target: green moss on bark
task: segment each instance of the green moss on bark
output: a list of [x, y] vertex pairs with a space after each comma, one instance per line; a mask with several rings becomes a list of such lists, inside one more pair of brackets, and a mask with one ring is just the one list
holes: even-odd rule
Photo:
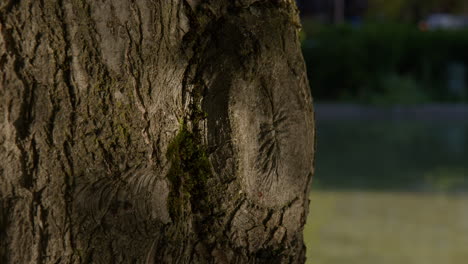
[[211, 175], [211, 166], [204, 147], [197, 136], [192, 132], [188, 130], [187, 126], [184, 122], [179, 132], [168, 147], [167, 156], [171, 163], [171, 167], [167, 176], [171, 184], [171, 190], [168, 199], [168, 207], [171, 218], [175, 221], [183, 217], [189, 208], [194, 212], [202, 211], [207, 209], [207, 190], [206, 185], [207, 181]]

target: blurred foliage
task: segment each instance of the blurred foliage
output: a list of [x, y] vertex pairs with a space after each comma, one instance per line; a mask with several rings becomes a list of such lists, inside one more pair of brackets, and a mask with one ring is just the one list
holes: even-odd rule
[[466, 190], [468, 183], [466, 177], [468, 170], [465, 168], [458, 168], [450, 167], [446, 168], [442, 167], [429, 172], [425, 176], [425, 188], [431, 190], [447, 192], [453, 192], [459, 190]]
[[[303, 21], [303, 29], [305, 38], [303, 42], [303, 52], [307, 65], [313, 96], [319, 100], [335, 100], [356, 101], [368, 103], [378, 103], [384, 101], [391, 103], [418, 103], [428, 101], [455, 102], [465, 100], [452, 94], [447, 88], [448, 79], [448, 66], [454, 63], [461, 63], [468, 67], [468, 31], [421, 31], [415, 26], [407, 24], [385, 23], [365, 23], [358, 27], [347, 25], [327, 25], [319, 24], [309, 21]], [[391, 100], [382, 100], [382, 96], [391, 96]]]
[[393, 73], [388, 73], [390, 74], [386, 74], [380, 78], [378, 84], [382, 89], [382, 93], [376, 93], [370, 96], [369, 103], [377, 105], [389, 105], [395, 103], [404, 104], [425, 103], [430, 101], [429, 98], [422, 88], [419, 83], [412, 78], [398, 75]]

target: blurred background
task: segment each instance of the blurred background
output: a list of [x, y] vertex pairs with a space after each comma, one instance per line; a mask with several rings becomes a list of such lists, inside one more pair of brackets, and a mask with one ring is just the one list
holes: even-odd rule
[[316, 110], [317, 126], [317, 141], [316, 172], [312, 187], [309, 217], [304, 232], [308, 254], [308, 263], [320, 264], [353, 263], [365, 264], [370, 263], [429, 264], [433, 263], [464, 264], [468, 258], [468, 37], [468, 0], [297, 0], [301, 13], [303, 26], [301, 40]]

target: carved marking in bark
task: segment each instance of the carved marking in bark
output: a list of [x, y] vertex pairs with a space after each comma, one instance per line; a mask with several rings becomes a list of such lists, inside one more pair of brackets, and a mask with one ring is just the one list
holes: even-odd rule
[[[280, 18], [268, 22], [261, 22], [253, 11], [242, 13], [238, 18], [226, 19], [225, 24], [220, 25], [213, 44], [220, 48], [207, 48], [207, 72], [203, 76], [208, 88], [205, 109], [208, 114], [208, 138], [210, 146], [214, 149], [212, 157], [216, 166], [219, 160], [226, 160], [231, 154], [237, 161], [232, 171], [241, 179], [242, 187], [249, 198], [259, 205], [270, 207], [283, 207], [294, 199], [304, 194], [312, 171], [314, 136], [313, 116], [307, 83], [304, 75], [291, 73], [303, 71], [300, 52], [293, 44], [288, 44], [284, 39], [295, 39], [295, 28], [287, 24], [280, 14], [274, 14]], [[228, 138], [222, 138], [219, 133], [226, 130], [231, 131]], [[221, 174], [232, 168], [224, 166], [216, 169]], [[209, 54], [210, 50], [222, 49], [224, 54]]]
[[[310, 150], [313, 145], [313, 129], [303, 109], [306, 103], [296, 100], [299, 86], [293, 82], [287, 82], [276, 80], [269, 80], [267, 85], [261, 82], [246, 83], [238, 81], [233, 89], [236, 94], [244, 94], [232, 102], [230, 109], [234, 130], [234, 140], [239, 160], [239, 171], [243, 180], [245, 190], [251, 199], [262, 205], [269, 206], [283, 206], [304, 191], [312, 163], [312, 154]], [[239, 91], [237, 87], [244, 87]], [[285, 71], [284, 67], [281, 71]]]
[[[279, 180], [279, 169], [282, 165], [280, 140], [287, 132], [287, 110], [283, 107], [275, 104], [272, 92], [266, 87], [262, 87], [263, 96], [267, 98], [270, 109], [270, 113], [268, 113], [271, 119], [261, 124], [260, 125], [260, 132], [258, 135], [258, 143], [260, 147], [256, 162], [256, 167], [259, 174], [259, 184], [265, 186], [266, 190], [272, 187], [273, 182]], [[258, 196], [264, 196], [260, 191]]]
[[79, 208], [91, 216], [96, 223], [99, 223], [106, 215], [129, 214], [136, 216], [142, 219], [147, 219], [152, 220], [156, 219], [164, 223], [170, 223], [169, 214], [166, 207], [169, 188], [165, 180], [160, 180], [150, 168], [137, 168], [127, 171], [125, 174], [118, 177], [100, 176], [95, 182], [84, 182], [79, 184], [76, 196], [76, 202]]

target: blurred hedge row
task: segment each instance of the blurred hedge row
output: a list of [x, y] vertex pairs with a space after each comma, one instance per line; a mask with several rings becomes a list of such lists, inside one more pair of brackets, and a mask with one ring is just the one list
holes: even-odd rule
[[309, 78], [313, 95], [315, 99], [323, 101], [336, 100], [355, 101], [380, 104], [393, 103], [448, 102], [466, 101], [468, 92], [464, 81], [467, 72], [468, 60], [468, 31], [420, 31], [416, 26], [396, 24], [364, 24], [358, 27], [347, 25], [334, 26], [330, 25], [326, 26], [304, 22], [303, 35], [303, 50], [308, 69]]

